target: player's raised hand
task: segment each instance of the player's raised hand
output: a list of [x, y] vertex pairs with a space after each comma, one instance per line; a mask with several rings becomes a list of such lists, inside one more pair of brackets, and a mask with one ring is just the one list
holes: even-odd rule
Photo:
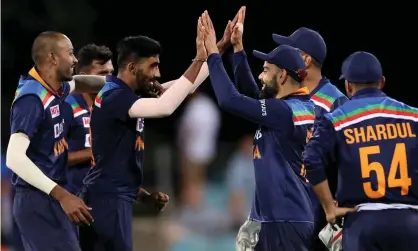
[[207, 11], [205, 11], [202, 15], [202, 21], [205, 37], [204, 41], [205, 45], [208, 55], [212, 54], [213, 53], [219, 53], [219, 51], [217, 47], [216, 38], [216, 34], [211, 20]]
[[156, 98], [162, 95], [163, 94], [165, 90], [163, 86], [156, 80], [155, 80], [150, 83], [150, 89], [148, 93], [149, 96], [152, 97]]
[[196, 57], [196, 59], [202, 60], [206, 60], [208, 55], [207, 54], [207, 53], [204, 42], [205, 37], [205, 33], [204, 28], [202, 22], [202, 17], [199, 17], [197, 24], [197, 28], [196, 47], [197, 52]]
[[240, 8], [237, 15], [238, 15], [236, 24], [233, 27], [232, 33], [231, 36], [231, 43], [234, 47], [235, 50], [237, 46], [243, 47], [243, 37], [244, 23], [245, 19], [246, 7], [244, 6]]
[[223, 36], [219, 42], [217, 44], [219, 52], [222, 53], [226, 50], [232, 45], [231, 42], [231, 36], [233, 31], [233, 27], [234, 27], [238, 20], [238, 13], [240, 12], [237, 12], [237, 13], [232, 21], [229, 20], [226, 26]]

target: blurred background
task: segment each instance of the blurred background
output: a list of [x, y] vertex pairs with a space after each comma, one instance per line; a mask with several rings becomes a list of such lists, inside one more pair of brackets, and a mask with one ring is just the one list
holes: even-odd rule
[[[6, 247], [19, 242], [12, 229], [10, 172], [5, 166], [4, 156], [9, 138], [9, 124], [10, 106], [19, 76], [28, 72], [32, 65], [30, 54], [32, 41], [41, 31], [52, 30], [64, 33], [71, 39], [76, 50], [89, 42], [107, 46], [114, 50], [117, 42], [127, 35], [147, 35], [161, 42], [164, 51], [161, 57], [162, 82], [178, 78], [186, 69], [195, 55], [196, 21], [205, 8], [209, 11], [220, 39], [228, 20], [232, 20], [241, 5], [247, 5], [244, 36], [244, 45], [255, 77], [262, 71], [262, 63], [251, 56], [252, 49], [268, 51], [275, 47], [271, 37], [272, 32], [288, 36], [301, 25], [320, 31], [328, 46], [328, 56], [324, 65], [324, 74], [343, 91], [343, 83], [338, 80], [342, 61], [351, 53], [358, 50], [370, 51], [376, 55], [382, 63], [387, 82], [386, 93], [411, 105], [418, 106], [414, 93], [408, 90], [416, 87], [409, 83], [413, 78], [415, 65], [406, 63], [408, 59], [412, 60], [415, 52], [409, 34], [408, 9], [404, 4], [401, 9], [391, 4], [390, 15], [384, 15], [383, 4], [366, 6], [364, 2], [360, 5], [351, 1], [309, 4], [301, 2], [259, 1], [195, 1], [83, 0], [3, 0], [1, 10], [2, 33], [1, 46], [1, 171], [1, 211], [2, 245]], [[158, 215], [139, 204], [135, 206], [134, 234], [135, 250], [160, 251], [204, 251], [209, 250], [226, 251], [233, 250], [236, 233], [248, 214], [253, 192], [254, 183], [251, 148], [255, 125], [219, 110], [209, 83], [204, 83], [198, 93], [189, 97], [170, 118], [146, 120], [146, 154], [144, 175], [145, 179], [144, 188], [152, 191], [157, 190], [167, 192], [171, 199], [167, 211]], [[225, 60], [226, 68], [230, 71], [229, 62]]]

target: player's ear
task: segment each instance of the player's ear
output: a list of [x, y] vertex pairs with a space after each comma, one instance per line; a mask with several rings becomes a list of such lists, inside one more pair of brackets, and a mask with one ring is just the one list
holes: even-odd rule
[[55, 67], [57, 64], [57, 59], [54, 53], [50, 52], [49, 54], [48, 52], [48, 58]]
[[287, 79], [287, 75], [288, 76], [287, 70], [282, 70], [281, 72], [281, 76], [279, 77], [279, 81], [280, 85], [284, 85]]
[[351, 98], [353, 94], [353, 88], [352, 83], [351, 83], [346, 80], [345, 81], [345, 86], [346, 92], [348, 97]]
[[303, 55], [305, 56], [301, 56], [303, 57], [306, 68], [310, 68], [312, 64], [312, 57], [308, 55]]
[[128, 71], [135, 75], [136, 71], [136, 64], [132, 62], [130, 63], [128, 63], [127, 67]]
[[383, 89], [385, 85], [385, 78], [386, 77], [382, 76], [379, 86], [379, 89]]

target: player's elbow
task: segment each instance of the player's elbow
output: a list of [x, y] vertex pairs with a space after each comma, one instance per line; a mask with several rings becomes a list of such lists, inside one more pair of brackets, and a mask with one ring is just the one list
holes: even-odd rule
[[6, 156], [6, 166], [13, 171], [17, 170], [16, 169], [19, 165], [20, 160], [26, 156], [20, 156], [22, 155], [18, 152], [13, 151], [9, 150], [8, 149]]
[[221, 109], [227, 111], [231, 110], [232, 106], [232, 99], [224, 98], [219, 98], [218, 100], [218, 104]]

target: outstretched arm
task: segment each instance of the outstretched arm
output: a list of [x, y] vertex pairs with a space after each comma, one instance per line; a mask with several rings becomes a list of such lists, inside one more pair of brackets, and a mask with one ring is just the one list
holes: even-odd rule
[[204, 79], [198, 79], [199, 71], [200, 73], [202, 67], [205, 63], [207, 57], [207, 53], [204, 44], [204, 33], [200, 31], [199, 27], [198, 25], [196, 42], [197, 48], [197, 54], [195, 59], [183, 75], [177, 80], [175, 82], [172, 87], [165, 92], [158, 98], [145, 98], [136, 100], [129, 110], [129, 116], [132, 118], [139, 118], [162, 117], [171, 115], [177, 108], [190, 92], [194, 90], [202, 83]]
[[101, 90], [104, 85], [106, 81], [106, 77], [104, 76], [92, 75], [75, 75], [74, 77], [73, 75], [73, 80], [69, 82], [70, 86], [70, 93], [97, 93]]

